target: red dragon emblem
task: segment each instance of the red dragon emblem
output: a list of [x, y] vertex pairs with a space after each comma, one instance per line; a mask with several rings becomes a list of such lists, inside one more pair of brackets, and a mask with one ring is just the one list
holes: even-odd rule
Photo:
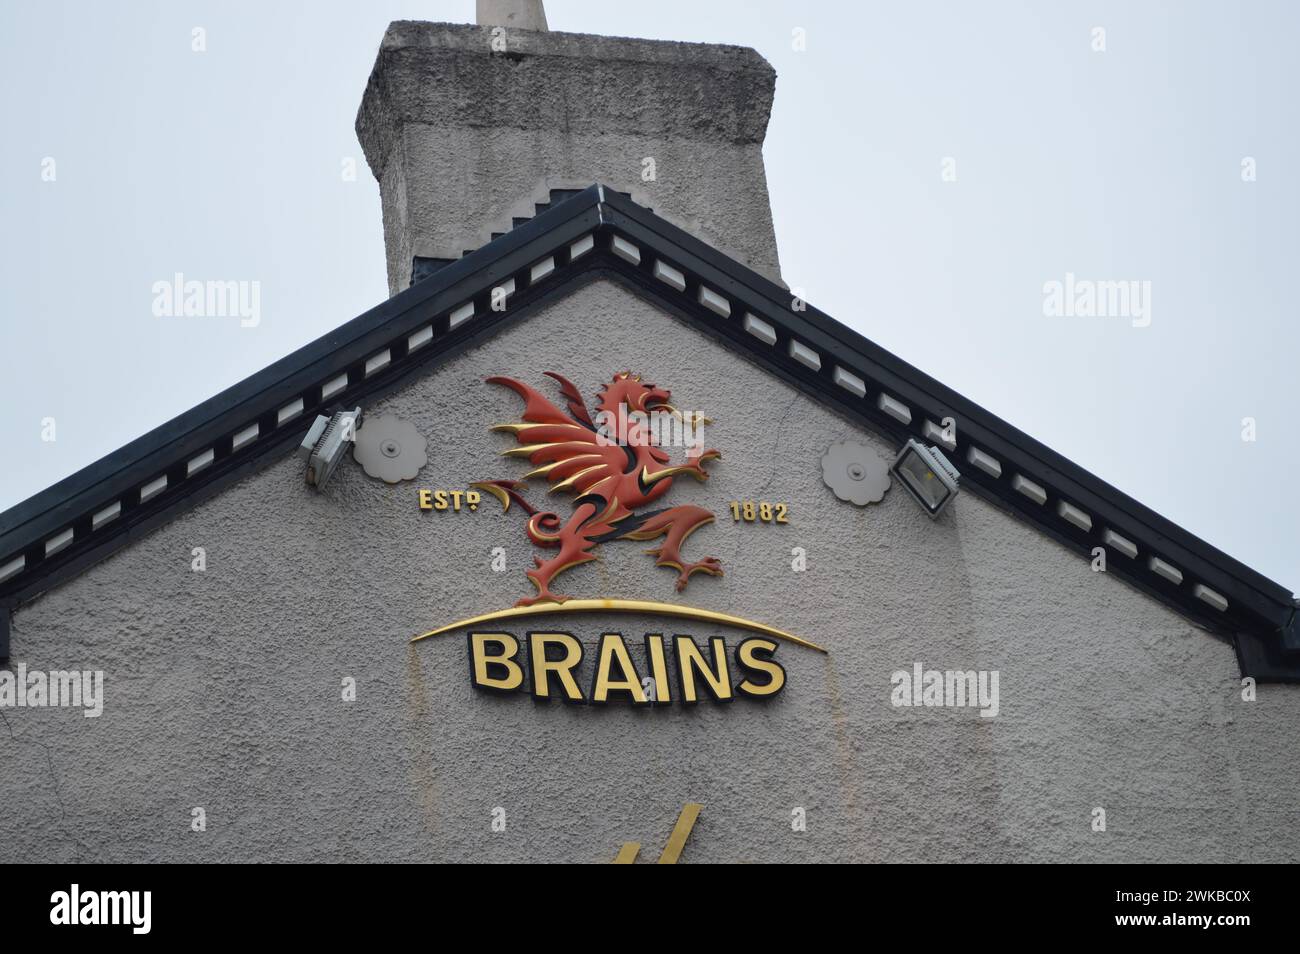
[[[503, 452], [503, 456], [525, 458], [535, 467], [520, 480], [483, 481], [472, 485], [496, 495], [507, 512], [513, 499], [529, 516], [526, 533], [535, 544], [560, 551], [548, 560], [535, 555], [536, 568], [526, 571], [538, 594], [517, 601], [522, 606], [548, 601], [561, 603], [570, 598], [551, 591], [552, 580], [561, 572], [596, 559], [592, 551], [599, 544], [613, 539], [652, 540], [663, 537], [661, 545], [646, 551], [656, 557], [656, 565], [677, 570], [676, 590], [683, 590], [694, 572], [723, 575], [721, 563], [713, 556], [687, 563], [680, 553], [681, 544], [693, 531], [715, 519], [711, 512], [699, 506], [683, 505], [645, 512], [637, 512], [666, 494], [679, 474], [705, 481], [704, 462], [721, 458], [719, 451], [692, 449], [684, 464], [670, 465], [669, 455], [661, 448], [657, 430], [646, 423], [652, 411], [682, 416], [670, 403], [670, 391], [645, 382], [630, 372], [619, 372], [600, 390], [596, 406], [599, 429], [574, 385], [558, 373], [545, 372], [560, 384], [567, 414], [533, 387], [507, 377], [493, 376], [486, 381], [513, 389], [525, 401], [521, 422], [495, 425], [492, 430], [513, 433], [520, 445]], [[570, 491], [576, 495], [572, 514], [564, 522], [556, 513], [533, 508], [520, 493], [525, 480], [544, 477], [551, 485], [550, 492]]]

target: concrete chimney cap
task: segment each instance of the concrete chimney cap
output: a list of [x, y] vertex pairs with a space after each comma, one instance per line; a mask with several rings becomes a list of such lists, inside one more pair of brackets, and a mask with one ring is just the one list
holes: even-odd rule
[[409, 123], [448, 127], [621, 132], [667, 141], [700, 140], [762, 144], [772, 103], [776, 74], [770, 64], [753, 49], [735, 46], [609, 37], [559, 32], [510, 32], [510, 58], [493, 54], [485, 26], [394, 20], [386, 30], [357, 117], [357, 133], [372, 169], [381, 179], [396, 132]]
[[482, 26], [501, 26], [532, 31], [545, 32], [549, 31], [542, 0], [476, 0], [476, 24]]

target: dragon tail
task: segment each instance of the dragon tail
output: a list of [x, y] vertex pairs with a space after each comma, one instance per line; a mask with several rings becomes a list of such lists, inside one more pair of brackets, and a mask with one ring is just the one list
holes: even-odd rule
[[552, 544], [557, 540], [561, 522], [556, 513], [539, 511], [524, 498], [519, 489], [526, 485], [522, 481], [504, 480], [473, 482], [470, 487], [490, 493], [502, 503], [504, 512], [509, 512], [511, 500], [515, 501], [529, 515], [528, 528], [529, 536], [539, 545]]
[[508, 512], [512, 500], [518, 503], [523, 510], [531, 516], [539, 512], [523, 496], [519, 489], [525, 486], [525, 482], [510, 480], [492, 480], [488, 481], [473, 482], [470, 486], [488, 493], [497, 498], [502, 504], [504, 512]]

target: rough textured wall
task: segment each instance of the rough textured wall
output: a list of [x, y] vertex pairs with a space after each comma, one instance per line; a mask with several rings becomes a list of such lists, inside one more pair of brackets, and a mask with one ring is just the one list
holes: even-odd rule
[[[968, 493], [934, 523], [896, 487], [866, 510], [836, 500], [821, 482], [819, 458], [829, 442], [852, 437], [891, 449], [616, 284], [590, 284], [371, 408], [413, 421], [429, 439], [431, 460], [416, 482], [392, 487], [369, 480], [350, 460], [321, 495], [305, 487], [300, 461], [289, 456], [16, 613], [13, 660], [40, 669], [84, 667], [106, 670], [106, 712], [96, 720], [69, 710], [5, 710], [0, 740], [0, 860], [608, 860], [629, 839], [655, 858], [685, 801], [705, 805], [682, 860], [1293, 860], [1297, 851], [1294, 754], [1300, 741], [1300, 687], [1263, 686], [1258, 702], [1241, 703], [1233, 650]], [[713, 416], [707, 439], [723, 453], [708, 484], [677, 483], [665, 502], [707, 505], [719, 518], [689, 539], [687, 554], [720, 556], [726, 577], [696, 577], [680, 597], [637, 542], [603, 544], [599, 561], [558, 578], [570, 595], [674, 599], [771, 623], [828, 646], [829, 656], [784, 643], [776, 653], [790, 680], [777, 699], [654, 709], [571, 707], [472, 691], [463, 632], [409, 645], [412, 633], [511, 603], [531, 590], [522, 573], [532, 562], [520, 515], [489, 500], [479, 513], [420, 513], [416, 487], [463, 488], [476, 478], [520, 476], [526, 464], [496, 456], [512, 439], [487, 427], [517, 417], [518, 398], [481, 380], [498, 372], [549, 385], [541, 371], [559, 370], [590, 395], [614, 371], [629, 367], [672, 389], [675, 403]], [[929, 667], [1001, 670], [1001, 714], [988, 720], [973, 710], [893, 708], [889, 674], [919, 661]], [[637, 651], [647, 631], [723, 635], [734, 648], [737, 633], [649, 617], [562, 617], [590, 654], [603, 630], [624, 632]], [[788, 527], [732, 523], [731, 499], [785, 501], [792, 507]], [[491, 572], [492, 547], [507, 548], [508, 572]], [[792, 573], [790, 549], [807, 548], [808, 571]], [[191, 807], [206, 808], [208, 831], [190, 831]], [[207, 548], [207, 572], [191, 571], [191, 547]], [[359, 700], [341, 702], [342, 677], [357, 679]], [[1090, 830], [1093, 807], [1107, 809], [1107, 832]], [[807, 831], [791, 831], [793, 808], [807, 809]], [[493, 808], [506, 809], [507, 830], [492, 832]]]
[[[357, 118], [357, 132], [381, 189], [391, 292], [408, 287], [412, 255], [453, 258], [488, 241], [491, 233], [508, 229], [513, 215], [531, 217], [534, 203], [547, 201], [547, 187], [585, 187], [599, 181], [624, 192], [761, 272], [779, 281], [779, 267], [761, 150], [773, 97], [775, 72], [756, 51], [739, 47], [508, 30], [497, 39], [506, 49], [494, 53], [494, 28], [434, 23], [395, 22], [386, 33]], [[653, 160], [653, 179], [647, 179], [645, 159]]]

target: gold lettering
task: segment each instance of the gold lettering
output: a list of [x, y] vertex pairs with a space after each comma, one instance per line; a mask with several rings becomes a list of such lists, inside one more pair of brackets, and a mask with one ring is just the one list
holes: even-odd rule
[[[510, 692], [518, 690], [524, 681], [523, 669], [515, 660], [519, 650], [518, 639], [507, 633], [469, 633], [469, 644], [471, 663], [471, 678], [477, 687], [498, 692]], [[489, 653], [488, 646], [494, 646], [499, 651]], [[490, 674], [495, 669], [499, 675]]]
[[[644, 704], [648, 701], [622, 635], [618, 633], [605, 633], [599, 644], [591, 698], [592, 704], [607, 704], [611, 692], [624, 692], [629, 694], [634, 704]], [[611, 674], [611, 664], [617, 662], [620, 678], [613, 678]]]
[[648, 634], [645, 638], [648, 659], [650, 664], [650, 670], [655, 686], [654, 705], [668, 705], [672, 702], [667, 670], [665, 641], [661, 634]]
[[675, 643], [683, 704], [696, 704], [699, 700], [696, 685], [696, 673], [702, 676], [706, 688], [715, 700], [721, 702], [732, 701], [734, 697], [729, 677], [725, 644], [721, 637], [713, 637], [709, 640], [711, 661], [706, 660], [702, 650], [689, 635], [676, 635]]
[[784, 668], [771, 657], [778, 647], [775, 641], [759, 637], [752, 637], [742, 641], [736, 649], [736, 661], [741, 669], [754, 673], [767, 675], [766, 681], [758, 683], [752, 681], [747, 677], [736, 686], [737, 691], [748, 696], [760, 698], [774, 695], [782, 689], [786, 680]]
[[[535, 698], [550, 699], [551, 674], [558, 677], [565, 702], [581, 704], [584, 700], [573, 673], [581, 661], [583, 653], [582, 646], [575, 637], [567, 633], [530, 632], [528, 636], [532, 678], [532, 692]], [[549, 650], [553, 645], [563, 650], [563, 656], [556, 659], [549, 658]]]

